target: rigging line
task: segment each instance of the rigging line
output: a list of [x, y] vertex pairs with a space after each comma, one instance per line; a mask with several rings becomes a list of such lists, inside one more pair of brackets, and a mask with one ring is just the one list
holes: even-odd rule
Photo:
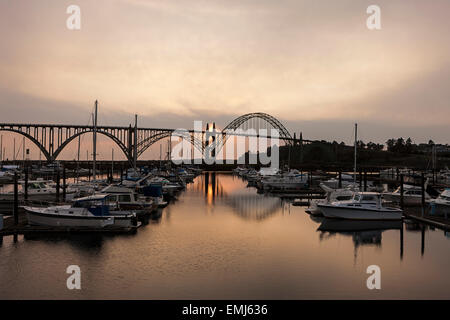
[[23, 141], [23, 139], [17, 149], [16, 156], [15, 154], [15, 159], [17, 160], [21, 150], [22, 150]]

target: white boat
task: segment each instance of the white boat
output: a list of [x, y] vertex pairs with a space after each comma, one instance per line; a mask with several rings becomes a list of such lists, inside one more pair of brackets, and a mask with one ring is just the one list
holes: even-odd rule
[[14, 180], [14, 172], [12, 171], [6, 170], [8, 171], [0, 171], [0, 184], [5, 184], [12, 183]]
[[106, 201], [110, 207], [110, 212], [123, 211], [131, 211], [135, 212], [139, 216], [149, 214], [156, 210], [158, 206], [155, 201], [151, 198], [145, 197], [140, 198], [134, 191], [129, 188], [111, 185], [101, 190], [101, 194], [107, 194], [108, 196]]
[[[54, 201], [56, 196], [57, 190], [55, 186], [50, 185], [54, 181], [47, 181], [40, 179], [28, 181], [28, 200], [49, 201]], [[71, 200], [77, 196], [77, 190], [66, 186], [66, 200]], [[0, 193], [0, 201], [10, 200], [14, 199], [14, 193], [15, 192], [11, 191]], [[25, 181], [19, 181], [21, 188], [18, 192], [20, 201], [24, 198]], [[63, 191], [62, 186], [60, 186], [60, 195], [62, 198]]]
[[403, 210], [396, 208], [384, 207], [382, 203], [381, 194], [373, 192], [356, 192], [351, 200], [345, 201], [338, 201], [327, 204], [318, 204], [319, 209], [320, 209], [325, 217], [330, 218], [335, 218], [357, 220], [398, 220], [402, 219]]
[[25, 206], [24, 208], [27, 214], [29, 225], [37, 225], [57, 227], [76, 227], [103, 228], [107, 226], [124, 227], [130, 227], [136, 225], [136, 215], [129, 211], [114, 211], [110, 210], [110, 206], [106, 203], [107, 195], [103, 194], [95, 195], [77, 199], [71, 205], [53, 206], [43, 208], [39, 207], [33, 207]]
[[271, 190], [298, 190], [308, 188], [309, 178], [307, 174], [302, 174], [296, 170], [291, 170], [290, 172], [273, 176], [263, 176], [258, 183], [259, 188], [266, 191]]
[[322, 183], [319, 185], [326, 193], [325, 199], [314, 199], [310, 202], [310, 206], [304, 211], [312, 215], [323, 216], [322, 212], [318, 206], [320, 204], [329, 204], [333, 202], [340, 201], [346, 201], [350, 200], [358, 189], [350, 188], [333, 189]]
[[103, 198], [97, 200], [74, 202], [73, 206], [69, 205], [45, 207], [46, 208], [23, 206], [27, 214], [28, 222], [31, 225], [36, 225], [58, 227], [78, 227], [101, 228], [114, 224], [114, 217], [109, 214], [109, 207], [102, 202]]
[[[404, 186], [403, 197], [404, 205], [411, 206], [417, 205], [421, 205], [422, 201], [422, 191], [421, 187], [410, 185], [405, 184]], [[385, 192], [382, 194], [385, 201], [396, 203], [400, 203], [401, 195], [401, 186], [393, 192]], [[431, 198], [430, 195], [425, 191], [425, 200], [430, 202]], [[425, 188], [426, 190], [428, 180], [425, 184]]]
[[352, 180], [341, 180], [341, 187], [339, 187], [339, 179], [337, 178], [332, 178], [321, 182], [325, 185], [330, 188], [336, 189], [341, 188], [358, 188], [358, 183], [353, 182], [353, 177]]
[[431, 214], [434, 215], [438, 215], [445, 216], [450, 214], [450, 188], [447, 188], [440, 194], [438, 198], [429, 201], [429, 203], [431, 207]]

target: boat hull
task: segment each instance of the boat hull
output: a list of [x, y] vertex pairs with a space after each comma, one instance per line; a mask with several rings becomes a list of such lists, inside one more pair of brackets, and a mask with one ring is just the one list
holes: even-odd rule
[[28, 207], [25, 207], [29, 224], [34, 225], [56, 227], [75, 227], [98, 228], [103, 228], [107, 226], [115, 224], [115, 218], [111, 216], [73, 216], [52, 214], [48, 214], [34, 210]]
[[403, 215], [401, 211], [386, 209], [377, 210], [352, 208], [340, 206], [318, 204], [318, 207], [326, 218], [342, 219], [357, 220], [401, 220]]

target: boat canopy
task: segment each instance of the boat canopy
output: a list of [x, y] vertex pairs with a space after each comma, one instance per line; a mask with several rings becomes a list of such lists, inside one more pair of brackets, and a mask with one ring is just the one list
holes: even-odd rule
[[100, 201], [105, 199], [108, 195], [106, 194], [96, 194], [94, 195], [88, 196], [80, 198], [74, 199], [73, 202], [77, 202], [92, 201]]

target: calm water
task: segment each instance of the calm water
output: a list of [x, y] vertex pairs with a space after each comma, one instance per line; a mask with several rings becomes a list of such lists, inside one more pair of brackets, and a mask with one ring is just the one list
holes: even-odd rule
[[[277, 198], [257, 194], [256, 189], [247, 187], [245, 182], [229, 174], [211, 173], [199, 177], [169, 206], [134, 235], [120, 236], [100, 236], [42, 237], [31, 239], [5, 237], [0, 248], [0, 299], [51, 299], [56, 298], [73, 299], [229, 299], [333, 299], [450, 298], [450, 238], [441, 230], [432, 230], [408, 223], [397, 229], [364, 231], [357, 231], [362, 225], [323, 222], [304, 213], [304, 207], [295, 207]], [[69, 291], [66, 287], [66, 267], [73, 264], [81, 266], [82, 290]], [[381, 267], [381, 290], [369, 291], [366, 286], [366, 268], [373, 263]], [[321, 225], [330, 231], [318, 230]]]

